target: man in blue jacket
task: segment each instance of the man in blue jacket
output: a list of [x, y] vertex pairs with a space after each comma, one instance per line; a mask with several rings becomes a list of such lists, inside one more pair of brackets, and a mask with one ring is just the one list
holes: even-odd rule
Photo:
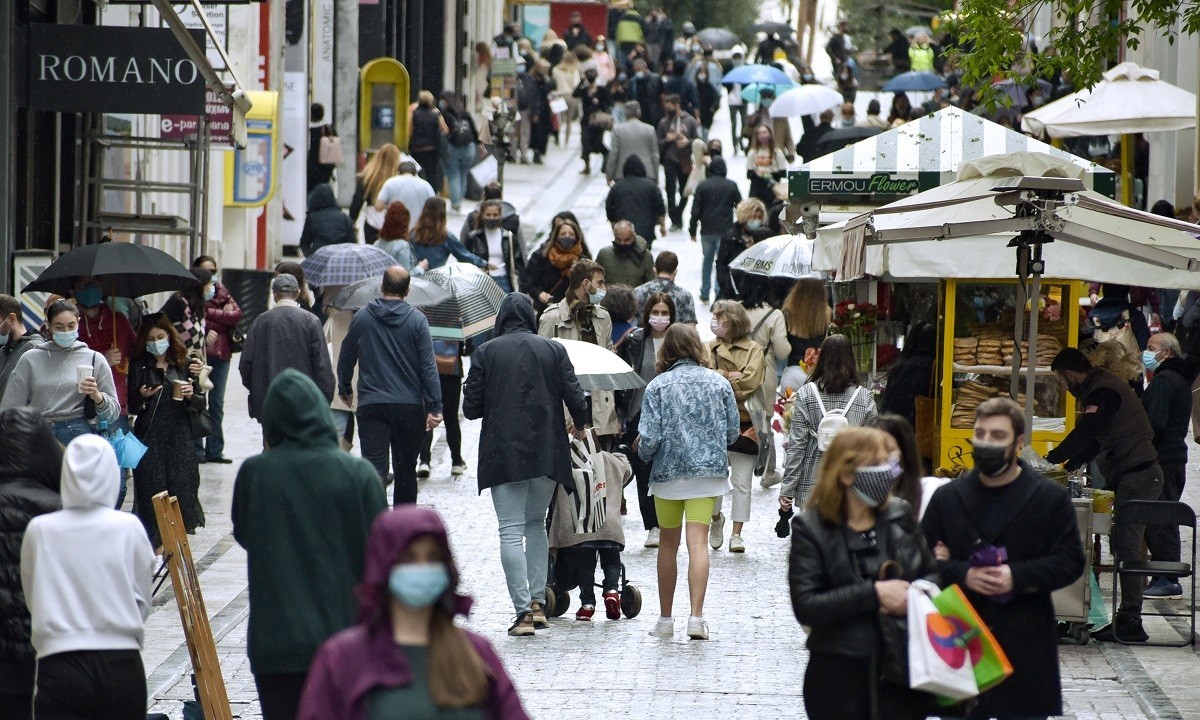
[[385, 271], [381, 287], [382, 298], [374, 300], [354, 317], [342, 345], [337, 368], [339, 395], [348, 406], [353, 398], [352, 379], [355, 366], [359, 369], [357, 414], [363, 457], [370, 461], [386, 485], [390, 449], [395, 484], [393, 504], [415, 503], [417, 498], [416, 461], [426, 434], [442, 422], [442, 397], [428, 323], [424, 315], [404, 301], [410, 287], [410, 276], [402, 266], [393, 266]]

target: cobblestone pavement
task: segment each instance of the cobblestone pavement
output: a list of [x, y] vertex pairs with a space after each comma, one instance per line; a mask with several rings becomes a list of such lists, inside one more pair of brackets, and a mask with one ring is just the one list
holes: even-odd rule
[[[806, 658], [803, 636], [792, 615], [785, 584], [786, 542], [775, 537], [775, 492], [755, 488], [752, 519], [745, 529], [746, 554], [714, 551], [706, 611], [712, 634], [710, 642], [688, 642], [678, 619], [675, 639], [666, 642], [646, 635], [656, 617], [655, 550], [646, 549], [632, 489], [626, 492], [633, 513], [623, 518], [627, 547], [623, 557], [629, 580], [642, 590], [644, 610], [636, 620], [573, 622], [573, 610], [534, 639], [512, 639], [505, 634], [512, 612], [499, 562], [496, 522], [488, 496], [477, 494], [475, 481], [478, 423], [464, 422], [464, 454], [472, 470], [460, 479], [451, 478], [448, 454], [440, 430], [433, 454], [433, 475], [420, 486], [420, 502], [437, 508], [446, 518], [467, 590], [478, 600], [468, 625], [490, 637], [504, 659], [533, 718], [577, 718], [616, 715], [644, 718], [719, 717], [757, 718], [802, 717], [801, 680]], [[1093, 644], [1087, 647], [1064, 646], [1060, 654], [1067, 716], [1080, 720], [1200, 717], [1199, 661], [1190, 649], [1134, 649]], [[245, 651], [247, 600], [244, 552], [232, 541], [229, 511], [235, 465], [202, 465], [202, 498], [209, 524], [192, 537], [192, 546], [235, 718], [260, 717]], [[580, 176], [576, 139], [569, 149], [551, 149], [545, 166], [508, 165], [506, 196], [519, 210], [530, 235], [546, 226], [553, 213], [570, 208], [580, 217], [593, 253], [612, 239], [602, 215], [606, 188], [602, 175]], [[147, 627], [145, 657], [153, 710], [181, 718], [181, 701], [191, 698], [190, 664], [171, 589], [160, 591]], [[245, 393], [234, 373], [227, 394], [227, 454], [237, 462], [259, 451], [261, 432], [245, 411]], [[696, 293], [699, 274], [699, 248], [678, 232], [655, 243], [656, 250], [673, 249], [681, 255], [680, 282]], [[686, 618], [686, 573], [683, 569], [674, 614]], [[1147, 621], [1152, 633], [1179, 635], [1163, 621]], [[729, 176], [744, 184], [741, 157], [731, 160]], [[701, 309], [700, 329], [707, 334], [707, 310]], [[729, 135], [721, 117], [714, 132]]]

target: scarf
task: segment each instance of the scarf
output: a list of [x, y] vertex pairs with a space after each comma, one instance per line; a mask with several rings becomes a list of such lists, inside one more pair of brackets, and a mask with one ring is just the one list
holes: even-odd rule
[[572, 302], [570, 306], [570, 316], [572, 321], [578, 329], [580, 334], [580, 340], [599, 345], [594, 325], [595, 305], [586, 298]]
[[572, 264], [582, 256], [582, 242], [578, 242], [569, 250], [563, 251], [556, 242], [551, 242], [548, 249], [547, 258], [554, 267], [564, 274], [568, 271]]

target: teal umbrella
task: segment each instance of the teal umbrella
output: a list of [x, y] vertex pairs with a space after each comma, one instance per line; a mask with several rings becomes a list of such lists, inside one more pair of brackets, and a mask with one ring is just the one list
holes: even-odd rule
[[743, 99], [747, 102], [757, 104], [761, 101], [760, 94], [762, 89], [769, 88], [775, 93], [776, 97], [796, 85], [790, 83], [788, 84], [751, 84], [744, 87], [741, 93]]

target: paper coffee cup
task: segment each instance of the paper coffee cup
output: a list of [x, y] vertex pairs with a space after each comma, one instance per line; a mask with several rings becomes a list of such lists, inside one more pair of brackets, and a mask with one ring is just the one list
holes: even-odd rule
[[75, 373], [78, 377], [79, 380], [92, 377], [92, 365], [75, 365]]
[[176, 400], [183, 400], [183, 388], [188, 382], [184, 380], [174, 380], [172, 388], [172, 397]]

